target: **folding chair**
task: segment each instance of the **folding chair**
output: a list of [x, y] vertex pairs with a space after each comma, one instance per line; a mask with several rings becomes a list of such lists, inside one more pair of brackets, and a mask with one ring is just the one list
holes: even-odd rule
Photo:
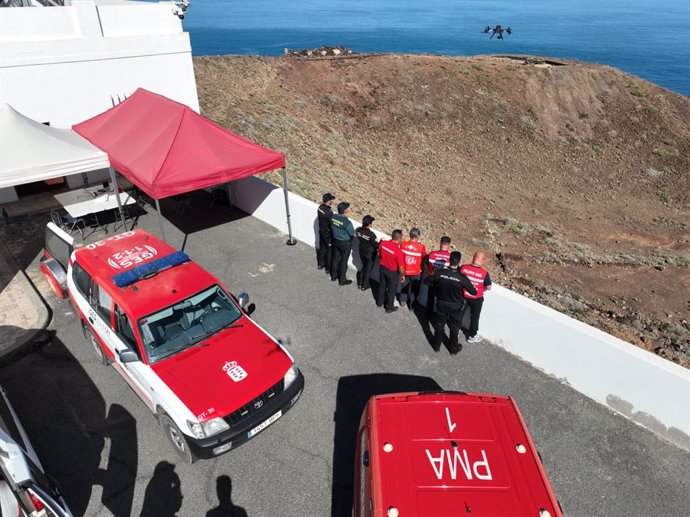
[[120, 215], [119, 209], [114, 211], [115, 219], [113, 226], [113, 232], [117, 232], [121, 228], [127, 230], [126, 222], [130, 219], [130, 215], [129, 210], [126, 205], [122, 205], [122, 216], [124, 216], [124, 221]]
[[50, 212], [51, 219], [53, 223], [66, 232], [71, 235], [75, 230], [79, 231], [83, 240], [86, 227], [84, 220], [80, 218], [75, 218], [68, 213], [62, 214], [58, 210], [51, 209]]
[[109, 233], [107, 226], [107, 223], [103, 225], [99, 219], [97, 212], [91, 214], [87, 214], [83, 219], [85, 226], [91, 230], [88, 236], [89, 236], [100, 230], [103, 230], [105, 234]]

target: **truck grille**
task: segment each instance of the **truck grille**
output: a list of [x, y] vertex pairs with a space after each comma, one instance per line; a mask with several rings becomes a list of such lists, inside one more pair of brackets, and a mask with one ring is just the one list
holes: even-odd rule
[[261, 410], [283, 392], [283, 378], [279, 382], [257, 397], [237, 410], [224, 417], [225, 421], [231, 426], [237, 425], [247, 418], [251, 415]]

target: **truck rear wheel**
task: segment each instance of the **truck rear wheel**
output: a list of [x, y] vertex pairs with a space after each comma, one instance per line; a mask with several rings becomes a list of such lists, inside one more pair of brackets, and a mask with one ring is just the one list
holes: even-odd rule
[[104, 354], [102, 349], [93, 331], [89, 330], [88, 332], [87, 339], [89, 340], [100, 363], [106, 366], [111, 365], [111, 360]]
[[168, 415], [164, 414], [160, 416], [160, 423], [164, 431], [166, 436], [182, 459], [187, 463], [191, 464], [195, 462], [197, 458], [189, 447], [184, 435]]

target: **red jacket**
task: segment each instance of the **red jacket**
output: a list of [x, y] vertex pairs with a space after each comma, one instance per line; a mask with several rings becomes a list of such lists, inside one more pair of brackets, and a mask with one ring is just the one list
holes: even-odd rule
[[380, 242], [379, 246], [380, 266], [393, 271], [399, 271], [404, 265], [404, 256], [397, 242], [390, 240]]
[[463, 289], [463, 296], [468, 299], [483, 299], [485, 287], [491, 285], [491, 282], [488, 271], [480, 267], [469, 264], [461, 265], [460, 271], [463, 275], [467, 276], [477, 291], [476, 295], [472, 295]]
[[441, 269], [449, 267], [450, 263], [450, 251], [444, 250], [436, 250], [431, 252], [428, 256], [428, 266], [427, 271], [428, 275], [432, 275], [435, 269]]
[[404, 274], [407, 276], [413, 276], [421, 274], [423, 262], [427, 254], [427, 250], [423, 244], [415, 241], [404, 241], [401, 245], [400, 249], [404, 255]]

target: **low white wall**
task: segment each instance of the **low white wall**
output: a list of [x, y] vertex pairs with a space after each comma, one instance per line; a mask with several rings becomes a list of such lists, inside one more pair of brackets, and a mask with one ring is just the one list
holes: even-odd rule
[[[690, 450], [690, 371], [676, 364], [659, 357], [500, 286], [496, 285], [487, 295], [481, 322], [482, 334], [496, 344], [532, 364], [539, 369], [562, 380], [583, 394], [605, 405], [685, 449]], [[285, 233], [287, 229], [283, 190], [258, 178], [253, 177], [234, 182], [232, 186], [232, 199], [234, 205]], [[289, 195], [293, 236], [311, 246], [316, 245], [316, 204], [292, 193]]]

